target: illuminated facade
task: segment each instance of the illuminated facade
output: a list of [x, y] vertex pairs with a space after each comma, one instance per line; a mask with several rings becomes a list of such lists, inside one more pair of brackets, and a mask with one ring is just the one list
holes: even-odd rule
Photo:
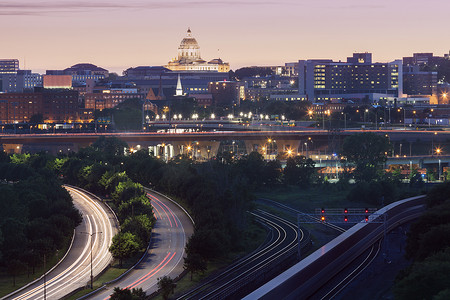
[[177, 57], [172, 60], [164, 67], [173, 71], [199, 71], [222, 72], [229, 72], [230, 68], [228, 63], [223, 62], [220, 58], [212, 60], [208, 62], [202, 59], [200, 53], [200, 48], [195, 38], [193, 37], [190, 29], [188, 29], [186, 37], [182, 40], [178, 49], [178, 53]]
[[398, 60], [387, 63], [372, 63], [371, 53], [355, 53], [353, 57], [349, 57], [346, 62], [334, 62], [331, 60], [303, 60], [299, 61], [299, 94], [305, 94], [309, 101], [318, 102], [350, 100], [373, 102], [383, 99], [403, 97], [403, 82], [402, 61]]
[[72, 87], [72, 76], [68, 75], [43, 75], [43, 86], [44, 88], [57, 89], [71, 89]]

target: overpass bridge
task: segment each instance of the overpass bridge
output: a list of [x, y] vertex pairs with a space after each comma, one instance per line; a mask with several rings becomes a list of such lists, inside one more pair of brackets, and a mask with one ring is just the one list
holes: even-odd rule
[[[147, 148], [155, 154], [167, 159], [179, 154], [189, 154], [196, 158], [207, 158], [215, 156], [220, 149], [242, 154], [257, 151], [263, 154], [267, 159], [274, 158], [278, 154], [289, 152], [293, 155], [300, 154], [307, 156], [321, 163], [319, 157], [325, 155], [329, 156], [338, 151], [345, 137], [363, 132], [372, 132], [389, 137], [390, 141], [400, 147], [400, 155], [403, 146], [403, 153], [407, 153], [408, 145], [410, 154], [416, 145], [427, 145], [428, 149], [433, 149], [434, 145], [450, 142], [450, 131], [385, 130], [341, 130], [299, 129], [294, 127], [288, 130], [231, 131], [202, 131], [180, 132], [175, 131], [153, 132], [101, 133], [8, 134], [0, 134], [0, 144], [7, 153], [14, 153], [47, 151], [54, 154], [76, 151], [91, 144], [101, 136], [110, 137], [116, 137], [125, 141], [134, 150]], [[413, 158], [413, 164], [428, 165], [428, 160], [419, 160], [423, 155]], [[388, 161], [397, 162], [408, 162], [412, 159], [402, 157]], [[435, 157], [430, 159], [435, 162]], [[328, 160], [324, 156], [322, 160]], [[336, 161], [332, 157], [330, 161]]]

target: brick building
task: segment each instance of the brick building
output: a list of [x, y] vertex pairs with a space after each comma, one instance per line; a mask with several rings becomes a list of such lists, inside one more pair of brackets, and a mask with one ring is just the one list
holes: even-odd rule
[[79, 120], [78, 94], [76, 91], [64, 90], [48, 90], [43, 89], [32, 93], [6, 93], [0, 94], [0, 121], [2, 124], [7, 123], [16, 123], [29, 122], [32, 115], [42, 114], [44, 121], [48, 123], [59, 122], [74, 122]]

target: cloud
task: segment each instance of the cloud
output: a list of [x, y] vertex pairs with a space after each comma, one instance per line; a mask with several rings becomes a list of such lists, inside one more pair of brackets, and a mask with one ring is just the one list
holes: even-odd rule
[[179, 1], [175, 0], [169, 1], [157, 0], [150, 3], [146, 2], [120, 1], [113, 1], [99, 2], [95, 3], [86, 1], [44, 1], [38, 2], [22, 1], [7, 1], [0, 3], [0, 15], [46, 15], [63, 12], [74, 13], [102, 10], [137, 9], [146, 9], [150, 10], [169, 9], [178, 9], [227, 6], [234, 5], [238, 6], [271, 5], [298, 5], [297, 1], [287, 0], [281, 0], [245, 1], [241, 0], [221, 1], [216, 1], [212, 0], [206, 1]]

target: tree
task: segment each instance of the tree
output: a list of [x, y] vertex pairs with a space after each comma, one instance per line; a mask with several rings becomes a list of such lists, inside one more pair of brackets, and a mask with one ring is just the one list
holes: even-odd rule
[[111, 245], [109, 250], [114, 258], [120, 259], [119, 260], [120, 267], [122, 267], [123, 259], [132, 257], [140, 249], [139, 244], [135, 235], [131, 233], [127, 232], [120, 232], [113, 237], [112, 245]]
[[114, 288], [114, 292], [115, 293], [111, 294], [110, 300], [142, 300], [146, 299], [146, 294], [143, 290], [142, 288], [134, 288], [131, 290], [126, 288], [124, 289], [119, 288], [121, 287], [116, 287]]
[[258, 186], [261, 185], [264, 179], [263, 176], [266, 163], [265, 162], [263, 156], [259, 153], [253, 150], [249, 155], [242, 158], [238, 161], [237, 166], [240, 170], [248, 179], [250, 184], [254, 184]]
[[146, 247], [150, 239], [152, 227], [154, 220], [152, 215], [151, 218], [147, 215], [138, 215], [136, 216], [132, 216], [127, 218], [122, 224], [121, 228], [123, 232], [129, 232], [135, 234], [138, 238], [141, 248]]
[[118, 157], [124, 157], [124, 148], [128, 148], [128, 144], [122, 140], [115, 137], [107, 137], [101, 136], [92, 144], [91, 148], [97, 152], [102, 154], [103, 160], [111, 162], [115, 162]]
[[434, 297], [435, 295], [440, 297], [448, 293], [450, 278], [450, 248], [447, 248], [446, 251], [438, 253], [421, 262], [413, 264], [412, 268], [408, 271], [404, 272], [397, 277], [397, 281], [394, 287], [394, 291], [395, 299], [431, 299], [449, 299], [445, 298]]
[[140, 99], [128, 99], [116, 106], [113, 110], [113, 115], [115, 124], [117, 129], [122, 130], [137, 130], [142, 129], [142, 104]]
[[29, 123], [33, 124], [37, 124], [44, 123], [44, 118], [42, 114], [40, 113], [36, 114], [35, 114], [30, 117]]
[[132, 198], [142, 195], [144, 193], [142, 185], [141, 185], [130, 180], [126, 181], [119, 182], [115, 189], [115, 190], [112, 194], [112, 198], [118, 207], [121, 203], [126, 202]]
[[197, 253], [189, 253], [188, 251], [187, 256], [184, 260], [184, 269], [191, 273], [191, 282], [194, 273], [201, 272], [203, 273], [207, 268], [207, 262], [202, 256]]
[[6, 264], [8, 273], [12, 276], [13, 280], [13, 286], [17, 285], [16, 284], [16, 276], [26, 268], [26, 266], [21, 260], [17, 259], [11, 259], [6, 262]]
[[307, 186], [312, 183], [313, 179], [315, 175], [315, 170], [314, 166], [315, 164], [313, 160], [304, 156], [296, 156], [294, 157], [290, 157], [287, 159], [286, 166], [283, 171], [285, 183], [290, 184], [298, 184], [302, 186]]
[[175, 290], [176, 285], [171, 277], [167, 276], [165, 276], [158, 278], [157, 281], [158, 288], [162, 295], [163, 299], [168, 299], [169, 295], [174, 293], [174, 288]]
[[281, 177], [282, 173], [282, 169], [281, 164], [279, 160], [274, 160], [267, 162], [267, 163], [264, 169], [265, 181], [268, 185], [272, 185], [279, 184], [280, 182]]
[[391, 148], [390, 143], [387, 137], [378, 135], [370, 132], [363, 133], [350, 136], [345, 139], [343, 144], [342, 155], [346, 157], [347, 161], [355, 165], [354, 176], [359, 181], [369, 181], [379, 178], [384, 162], [387, 160], [387, 154]]

